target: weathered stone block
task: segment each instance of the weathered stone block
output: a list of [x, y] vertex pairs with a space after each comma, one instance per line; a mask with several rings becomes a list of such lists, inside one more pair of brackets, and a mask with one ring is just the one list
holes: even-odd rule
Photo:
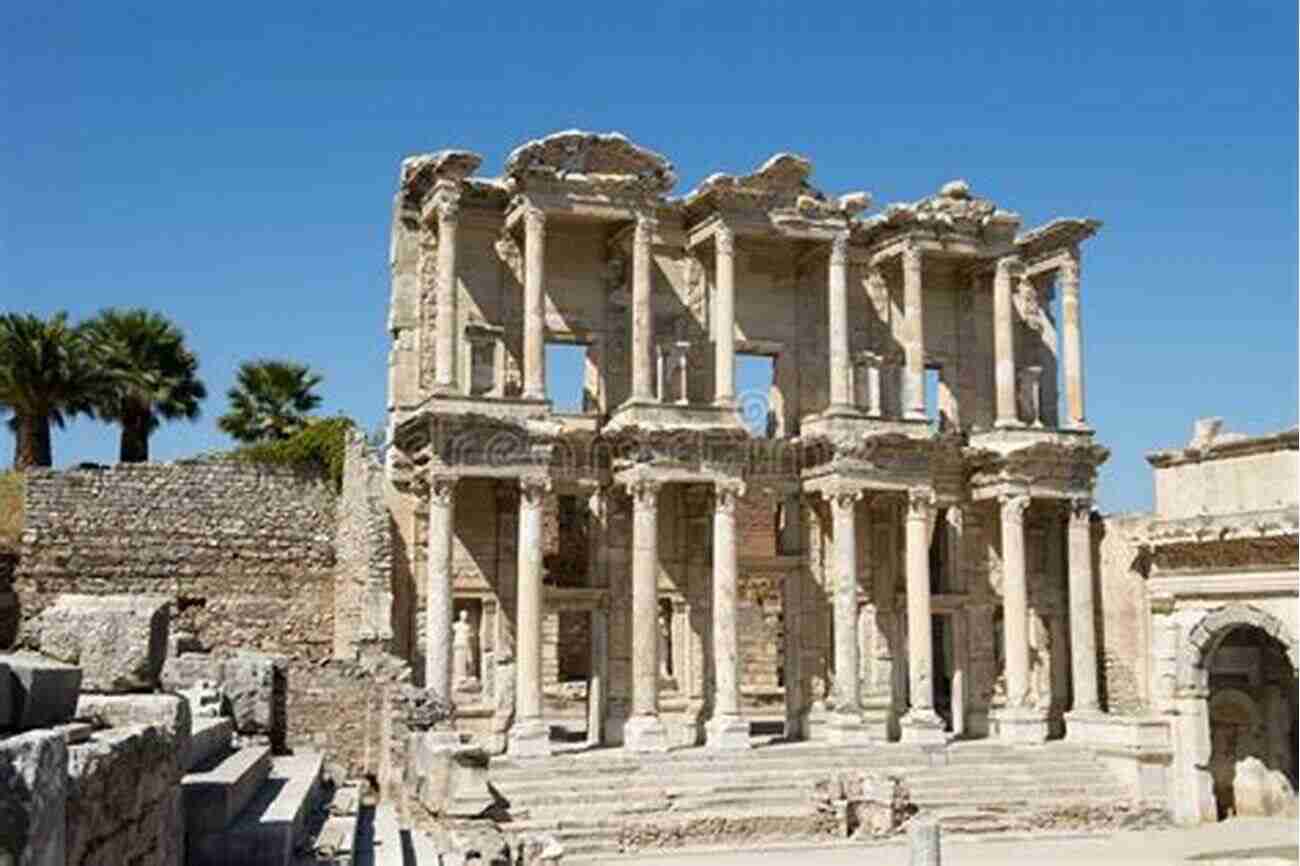
[[1296, 814], [1297, 804], [1296, 794], [1285, 775], [1277, 771], [1271, 771], [1257, 757], [1249, 756], [1237, 762], [1233, 779], [1233, 792], [1236, 814], [1240, 816], [1292, 816]]
[[65, 840], [68, 762], [68, 749], [64, 736], [58, 731], [33, 731], [0, 741], [0, 862], [14, 866], [65, 866]]
[[77, 703], [76, 716], [109, 728], [145, 725], [155, 725], [170, 743], [176, 757], [178, 772], [186, 770], [184, 765], [190, 750], [192, 733], [192, 717], [189, 703], [179, 696], [163, 694], [146, 695], [83, 695]]
[[285, 709], [287, 682], [287, 661], [284, 657], [249, 653], [241, 653], [224, 660], [222, 688], [237, 730], [240, 734], [267, 734], [271, 739], [273, 748], [278, 751], [282, 750], [286, 728]]
[[161, 686], [165, 691], [181, 691], [202, 682], [221, 683], [224, 674], [222, 657], [208, 654], [184, 652], [178, 655], [171, 655], [165, 660], [161, 672]]
[[459, 745], [454, 736], [442, 731], [424, 731], [411, 734], [408, 743], [407, 775], [406, 784], [417, 800], [432, 815], [471, 818], [481, 816], [498, 802], [488, 786], [488, 755], [483, 749]]
[[82, 687], [85, 691], [111, 693], [148, 690], [156, 687], [166, 654], [170, 604], [168, 597], [141, 595], [68, 595], [61, 596], [32, 623], [31, 627], [43, 654], [81, 667], [83, 671]]
[[80, 669], [37, 654], [24, 652], [0, 655], [0, 664], [8, 668], [9, 674], [8, 680], [11, 700], [11, 715], [6, 726], [19, 730], [56, 725], [72, 719], [76, 707], [81, 683], [82, 673]]

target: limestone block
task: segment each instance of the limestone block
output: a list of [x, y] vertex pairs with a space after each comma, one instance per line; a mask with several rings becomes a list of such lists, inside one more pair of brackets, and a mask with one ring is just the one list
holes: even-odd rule
[[175, 736], [162, 724], [145, 723], [113, 728], [98, 733], [86, 743], [69, 748], [67, 771], [67, 863], [79, 866], [103, 863], [137, 863], [152, 866], [174, 866], [180, 862], [182, 833], [180, 787], [182, 768]]
[[422, 731], [411, 734], [408, 743], [407, 786], [421, 805], [432, 815], [471, 818], [480, 817], [498, 802], [488, 786], [488, 753], [481, 748], [461, 745], [455, 735], [445, 731]]
[[76, 717], [111, 728], [145, 725], [156, 726], [175, 754], [178, 772], [183, 772], [191, 744], [192, 718], [189, 702], [180, 696], [164, 694], [136, 695], [95, 695], [82, 695], [76, 706]]
[[0, 664], [8, 668], [8, 680], [11, 702], [11, 715], [5, 726], [20, 730], [56, 725], [71, 720], [76, 708], [83, 673], [79, 668], [33, 653], [0, 654]]
[[68, 749], [64, 736], [59, 731], [34, 731], [0, 740], [0, 862], [14, 866], [63, 866], [67, 861], [65, 855]]
[[1257, 757], [1249, 756], [1236, 763], [1233, 780], [1233, 792], [1237, 816], [1273, 816], [1294, 815], [1296, 810], [1296, 795], [1285, 775], [1277, 771], [1270, 771]]
[[166, 654], [170, 607], [168, 597], [143, 595], [97, 596], [64, 594], [38, 616], [31, 627], [43, 654], [83, 668], [82, 688], [87, 691], [113, 693], [147, 690], [156, 688]]
[[220, 683], [223, 678], [223, 661], [221, 657], [203, 653], [182, 652], [178, 655], [169, 655], [163, 665], [161, 673], [161, 686], [165, 691], [181, 691], [202, 682]]
[[237, 730], [241, 734], [269, 734], [275, 747], [277, 735], [283, 741], [286, 720], [284, 716], [287, 679], [287, 662], [283, 657], [251, 653], [241, 653], [224, 660], [222, 688]]

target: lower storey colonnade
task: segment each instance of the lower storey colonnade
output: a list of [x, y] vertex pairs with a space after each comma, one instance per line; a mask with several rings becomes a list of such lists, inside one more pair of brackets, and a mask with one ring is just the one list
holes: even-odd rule
[[[991, 501], [948, 504], [941, 510], [932, 488], [876, 489], [858, 482], [834, 480], [804, 490], [828, 517], [821, 561], [830, 613], [830, 687], [819, 718], [817, 694], [796, 697], [811, 690], [799, 630], [808, 627], [792, 608], [786, 622], [784, 681], [788, 736], [854, 744], [888, 739], [892, 729], [903, 743], [938, 744], [965, 733], [969, 664], [945, 665], [936, 684], [935, 653], [944, 651], [932, 624], [938, 619], [932, 550], [937, 518], [979, 507], [1000, 561], [1000, 595], [986, 599], [1000, 610], [1000, 680], [988, 719], [988, 732], [1008, 743], [1038, 743], [1049, 738], [1049, 710], [1034, 679], [1035, 638], [1026, 555], [1026, 514], [1034, 500], [1025, 492], [1002, 492]], [[627, 698], [620, 721], [622, 747], [635, 751], [663, 751], [681, 743], [660, 717], [665, 665], [661, 620], [661, 495], [679, 481], [634, 475], [618, 483], [631, 505], [626, 569], [610, 568], [610, 582], [627, 581], [627, 611], [600, 609], [600, 623], [625, 614], [630, 643], [625, 673]], [[715, 749], [749, 749], [750, 727], [742, 699], [742, 624], [738, 618], [741, 531], [736, 518], [747, 488], [739, 477], [688, 481], [711, 491], [711, 536], [705, 648], [710, 670], [702, 731], [705, 746]], [[514, 577], [514, 712], [505, 743], [516, 756], [546, 756], [552, 748], [544, 707], [543, 622], [547, 609], [544, 575], [544, 509], [554, 490], [550, 478], [539, 473], [503, 483], [517, 485], [519, 495], [499, 501], [517, 509], [517, 560]], [[1054, 640], [1052, 675], [1069, 681], [1053, 687], [1071, 698], [1064, 720], [1068, 737], [1070, 719], [1100, 712], [1096, 659], [1089, 499], [1077, 498], [1052, 507], [1050, 514], [1062, 514], [1067, 606], [1044, 641]], [[444, 476], [429, 483], [424, 682], [436, 694], [453, 702], [452, 641], [453, 564], [457, 478]], [[892, 607], [863, 576], [870, 568], [872, 526], [872, 501], [890, 502], [901, 517], [902, 573], [897, 624], [886, 637], [905, 677], [867, 674], [863, 612], [879, 602]], [[588, 715], [589, 742], [601, 742], [606, 728], [602, 715], [614, 672], [603, 667], [587, 698], [602, 709]], [[994, 629], [996, 619], [971, 615], [950, 619], [962, 632]], [[934, 699], [938, 689], [951, 698], [942, 717]], [[814, 566], [805, 552], [801, 568]], [[592, 500], [611, 495], [599, 489]]]

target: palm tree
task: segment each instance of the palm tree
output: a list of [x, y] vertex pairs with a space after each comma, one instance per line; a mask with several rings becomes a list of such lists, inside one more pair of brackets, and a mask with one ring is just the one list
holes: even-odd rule
[[290, 361], [270, 359], [242, 362], [237, 373], [237, 385], [226, 392], [232, 408], [217, 420], [219, 428], [239, 441], [248, 443], [269, 440], [287, 439], [310, 423], [307, 413], [319, 406], [321, 398], [313, 389], [323, 381], [322, 376], [311, 371], [309, 367]]
[[35, 466], [52, 465], [51, 422], [62, 429], [69, 415], [93, 414], [92, 398], [97, 381], [81, 335], [77, 329], [68, 326], [66, 313], [59, 312], [46, 321], [31, 315], [10, 314], [0, 315], [0, 409], [14, 413], [7, 423], [16, 436], [13, 467], [20, 470]]
[[198, 419], [201, 401], [206, 397], [206, 387], [197, 377], [198, 362], [196, 356], [185, 346], [184, 333], [163, 315], [143, 309], [106, 309], [83, 327], [104, 382], [94, 403], [100, 417], [121, 423], [120, 458], [121, 462], [143, 462], [149, 459], [149, 436], [163, 420]]

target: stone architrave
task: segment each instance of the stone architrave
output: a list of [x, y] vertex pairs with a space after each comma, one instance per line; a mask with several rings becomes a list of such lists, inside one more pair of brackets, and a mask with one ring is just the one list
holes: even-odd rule
[[151, 690], [157, 687], [167, 650], [170, 606], [167, 596], [151, 595], [69, 595], [61, 596], [38, 616], [31, 627], [43, 655], [80, 667], [82, 671], [81, 687], [84, 691], [114, 693]]

